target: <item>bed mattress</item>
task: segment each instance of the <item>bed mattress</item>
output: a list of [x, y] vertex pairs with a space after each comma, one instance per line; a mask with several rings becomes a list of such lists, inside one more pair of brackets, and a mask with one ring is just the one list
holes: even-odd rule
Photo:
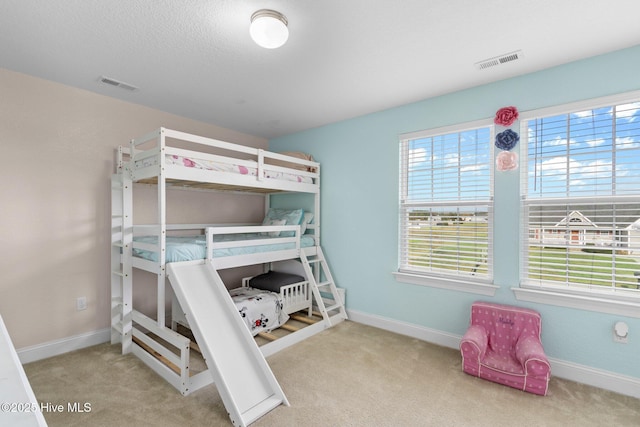
[[[167, 154], [165, 157], [166, 164], [206, 170], [252, 176], [257, 176], [258, 172], [257, 167], [257, 162], [255, 167], [241, 165], [188, 157]], [[295, 173], [283, 172], [265, 169], [263, 172], [265, 178], [304, 183], [313, 183], [313, 179], [309, 176], [305, 176]], [[157, 164], [156, 158], [151, 157], [135, 163], [137, 167], [147, 167]]]
[[[170, 236], [166, 238], [166, 257], [165, 262], [176, 262], [197, 260], [206, 258], [206, 239], [204, 235], [196, 236], [182, 236], [176, 237]], [[214, 249], [213, 254], [214, 258], [229, 256], [242, 255], [291, 249], [295, 248], [294, 243], [281, 243], [279, 244], [270, 244], [229, 248]], [[260, 233], [245, 233], [243, 234], [215, 235], [214, 242], [224, 242], [260, 239], [272, 239], [273, 237], [263, 235]], [[151, 261], [158, 262], [158, 256], [157, 252], [133, 248], [133, 254], [134, 256], [146, 259]], [[314, 238], [310, 235], [303, 235], [300, 239], [300, 244], [301, 248], [314, 246]], [[135, 242], [140, 242], [153, 244], [157, 244], [157, 236], [142, 236], [133, 238]]]

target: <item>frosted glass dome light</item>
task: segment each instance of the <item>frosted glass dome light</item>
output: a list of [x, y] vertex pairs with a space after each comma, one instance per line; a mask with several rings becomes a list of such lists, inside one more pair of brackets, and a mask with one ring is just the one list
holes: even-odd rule
[[260, 46], [269, 49], [274, 49], [280, 47], [285, 44], [289, 36], [288, 27], [288, 23], [286, 17], [277, 11], [263, 9], [255, 12], [251, 17], [250, 34], [252, 39]]

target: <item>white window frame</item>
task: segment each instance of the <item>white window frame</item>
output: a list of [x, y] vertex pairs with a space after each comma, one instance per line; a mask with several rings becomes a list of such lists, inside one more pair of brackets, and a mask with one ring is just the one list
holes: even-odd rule
[[[494, 172], [493, 162], [494, 156], [494, 126], [491, 118], [467, 123], [400, 135], [400, 189], [399, 212], [400, 216], [398, 249], [399, 269], [393, 273], [398, 282], [460, 291], [489, 296], [493, 296], [499, 287], [493, 284], [493, 206]], [[488, 205], [487, 231], [488, 241], [488, 251], [487, 255], [489, 271], [486, 277], [468, 276], [443, 272], [432, 272], [418, 271], [402, 267], [403, 259], [403, 246], [408, 240], [405, 235], [408, 231], [407, 226], [402, 219], [404, 210], [408, 207], [403, 200], [403, 196], [407, 190], [403, 178], [407, 173], [408, 166], [403, 155], [409, 140], [432, 137], [448, 134], [455, 134], [480, 128], [488, 128], [490, 133], [488, 150], [490, 177], [489, 187], [490, 195], [488, 200], [476, 203], [480, 206]], [[467, 206], [475, 202], [450, 200], [446, 202], [447, 206]], [[432, 206], [437, 206], [439, 202], [434, 202]]]
[[[519, 287], [511, 288], [518, 300], [574, 308], [611, 314], [640, 318], [640, 293], [635, 292], [613, 291], [607, 288], [603, 289], [592, 288], [586, 289], [570, 286], [559, 287], [540, 284], [533, 285], [527, 282], [526, 259], [528, 248], [529, 225], [528, 220], [525, 216], [528, 173], [528, 151], [524, 145], [521, 151], [521, 185], [522, 191], [521, 214], [521, 244], [522, 250], [520, 268], [521, 283]], [[528, 135], [527, 122], [536, 118], [573, 113], [591, 109], [640, 101], [640, 91], [632, 92], [577, 102], [520, 113], [521, 126], [520, 135]], [[527, 145], [528, 139], [521, 142]]]

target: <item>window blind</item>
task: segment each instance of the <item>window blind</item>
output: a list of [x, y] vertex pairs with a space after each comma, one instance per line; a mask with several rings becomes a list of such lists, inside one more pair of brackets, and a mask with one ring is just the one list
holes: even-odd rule
[[522, 184], [524, 229], [523, 244], [523, 284], [538, 285], [595, 290], [637, 289], [640, 276], [640, 152], [640, 103], [626, 103], [528, 120], [527, 168], [523, 168]]
[[492, 243], [491, 228], [493, 176], [492, 171], [492, 132], [490, 126], [432, 135], [425, 134], [402, 140], [400, 146], [400, 240], [399, 255], [401, 272], [422, 273], [459, 277], [475, 277], [479, 279], [490, 279], [492, 275]]

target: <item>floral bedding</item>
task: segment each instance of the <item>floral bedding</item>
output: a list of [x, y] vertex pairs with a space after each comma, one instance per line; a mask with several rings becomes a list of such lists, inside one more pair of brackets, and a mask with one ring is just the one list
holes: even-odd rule
[[[239, 165], [212, 161], [175, 155], [166, 155], [166, 164], [222, 172], [226, 172], [252, 176], [257, 176], [257, 167], [250, 167]], [[312, 183], [312, 178], [292, 173], [288, 173], [264, 169], [264, 177], [267, 178], [283, 180], [304, 183]]]
[[279, 294], [257, 289], [243, 287], [230, 290], [230, 294], [235, 303], [242, 318], [252, 335], [254, 336], [261, 332], [267, 332], [277, 328], [287, 321], [289, 317], [283, 309], [283, 302]]

